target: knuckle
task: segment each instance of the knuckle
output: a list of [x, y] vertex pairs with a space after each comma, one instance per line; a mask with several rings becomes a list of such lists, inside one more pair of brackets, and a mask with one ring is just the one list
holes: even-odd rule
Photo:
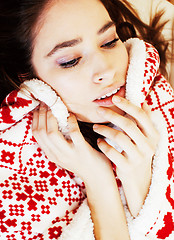
[[39, 115], [40, 117], [44, 117], [46, 113], [46, 110], [44, 109], [40, 109], [39, 111]]
[[127, 118], [125, 118], [124, 121], [124, 127], [127, 128], [131, 128], [135, 125], [133, 121]]
[[44, 128], [40, 127], [39, 129], [38, 127], [37, 134], [38, 135], [43, 135], [47, 132], [46, 131]]
[[113, 137], [114, 139], [121, 138], [123, 134], [121, 131], [115, 130], [114, 129]]
[[115, 112], [111, 111], [113, 110], [108, 109], [106, 113], [108, 115], [109, 119], [113, 119], [115, 116]]
[[56, 131], [50, 130], [47, 132], [47, 136], [51, 138], [55, 136], [56, 135], [55, 132]]
[[136, 113], [137, 117], [139, 117], [141, 119], [146, 119], [147, 117], [147, 115], [145, 111], [141, 108], [137, 107], [136, 109]]

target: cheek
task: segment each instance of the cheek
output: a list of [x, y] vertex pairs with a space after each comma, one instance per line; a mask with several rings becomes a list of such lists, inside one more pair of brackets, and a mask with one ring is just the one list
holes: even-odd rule
[[[82, 81], [81, 82], [82, 77], [80, 76], [82, 75], [78, 70], [78, 73], [67, 70], [61, 70], [55, 67], [44, 68], [43, 65], [41, 68], [40, 65], [37, 69], [37, 73], [38, 78], [42, 80], [51, 86], [57, 93], [68, 107], [73, 104], [73, 105], [79, 102], [78, 98], [76, 97], [80, 97], [78, 93], [83, 91], [84, 89], [84, 85]], [[84, 96], [84, 94], [81, 95]]]
[[129, 57], [128, 59], [128, 53], [125, 47], [124, 46], [124, 50], [123, 50], [121, 55], [120, 53], [120, 64], [124, 65], [123, 66], [124, 72], [127, 72], [128, 66]]
[[49, 82], [49, 84], [58, 94], [62, 99], [67, 106], [68, 108], [71, 104], [75, 104], [78, 103], [79, 93], [80, 92], [82, 91], [82, 87], [78, 80], [78, 77], [76, 76], [66, 76], [66, 74], [56, 74], [56, 77], [54, 74], [50, 80], [50, 81], [46, 80], [47, 84]]
[[115, 55], [113, 57], [114, 61], [113, 59], [114, 66], [116, 70], [116, 71], [121, 72], [122, 72], [124, 75], [126, 71], [127, 73], [128, 63], [129, 59], [127, 50], [124, 44], [125, 43], [120, 42], [118, 48], [115, 49]]

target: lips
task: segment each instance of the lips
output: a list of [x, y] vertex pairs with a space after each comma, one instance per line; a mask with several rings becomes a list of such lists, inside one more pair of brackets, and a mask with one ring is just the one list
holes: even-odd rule
[[123, 87], [117, 88], [117, 89], [110, 92], [106, 94], [101, 96], [101, 97], [94, 100], [95, 103], [100, 106], [112, 106], [113, 104], [112, 99], [114, 95], [121, 96], [119, 97], [124, 97], [125, 95], [125, 86], [121, 86]]

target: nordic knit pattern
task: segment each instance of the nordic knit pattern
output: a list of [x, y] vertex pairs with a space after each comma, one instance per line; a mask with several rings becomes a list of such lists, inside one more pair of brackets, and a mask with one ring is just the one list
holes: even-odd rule
[[[86, 199], [84, 183], [76, 176], [72, 173], [65, 170], [48, 160], [44, 153], [40, 148], [32, 135], [32, 110], [37, 106], [36, 101], [22, 91], [13, 91], [4, 101], [0, 110], [0, 240], [49, 240], [53, 239], [72, 240], [90, 240], [94, 239], [93, 232], [93, 225], [90, 217], [90, 213]], [[137, 218], [132, 218], [126, 205], [123, 199], [131, 237], [132, 240], [137, 240], [174, 239], [174, 185], [173, 166], [174, 144], [174, 96], [173, 91], [162, 75], [158, 74], [159, 58], [157, 51], [151, 45], [137, 39], [130, 39], [126, 43], [130, 61], [127, 78], [126, 93], [126, 97], [140, 107], [145, 100], [152, 109], [152, 119], [156, 127], [160, 130], [161, 138], [153, 163], [153, 175], [149, 193]], [[119, 184], [120, 194], [123, 190]]]

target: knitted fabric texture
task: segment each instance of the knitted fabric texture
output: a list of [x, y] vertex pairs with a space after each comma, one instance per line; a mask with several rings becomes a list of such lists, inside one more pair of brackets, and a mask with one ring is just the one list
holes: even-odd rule
[[[21, 90], [10, 93], [3, 102], [0, 111], [0, 239], [5, 240], [69, 240], [94, 240], [93, 225], [90, 215], [90, 211], [87, 203], [84, 183], [76, 176], [72, 173], [65, 170], [48, 160], [41, 148], [40, 148], [32, 134], [32, 111], [39, 103], [38, 99], [26, 93], [22, 86]], [[153, 162], [153, 172], [151, 184], [148, 195], [137, 218], [132, 218], [125, 201], [122, 187], [120, 181], [116, 178], [126, 213], [131, 240], [137, 240], [174, 239], [174, 186], [173, 165], [174, 143], [174, 94], [169, 84], [158, 71], [159, 65], [159, 57], [155, 48], [149, 44], [137, 39], [130, 39], [125, 43], [129, 56], [129, 67], [127, 76], [126, 91], [126, 98], [138, 106], [140, 106], [146, 101], [151, 109], [151, 117], [154, 124], [160, 132], [161, 137]]]

